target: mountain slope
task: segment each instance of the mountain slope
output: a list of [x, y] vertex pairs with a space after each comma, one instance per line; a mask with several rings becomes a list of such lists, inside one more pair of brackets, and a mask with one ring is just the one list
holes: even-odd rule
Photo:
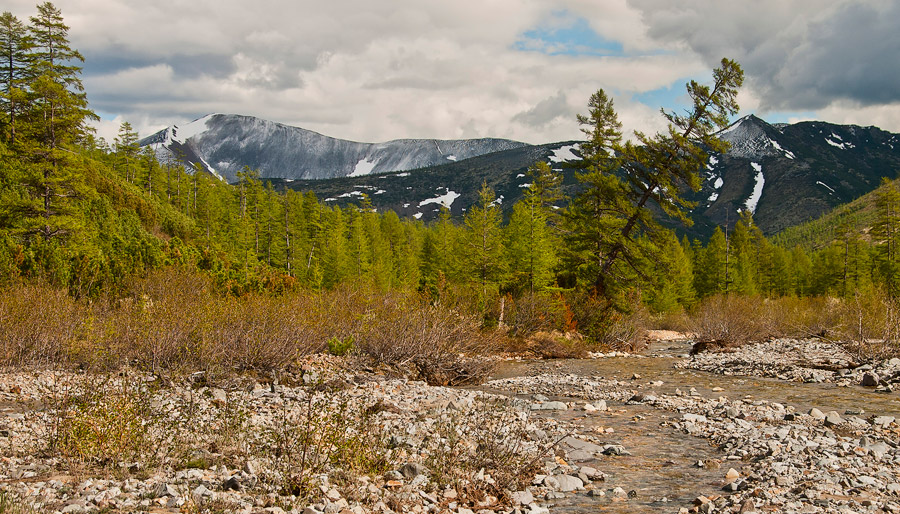
[[[712, 154], [701, 174], [704, 179], [702, 190], [685, 196], [698, 203], [692, 214], [694, 226], [687, 228], [672, 222], [671, 227], [690, 236], [705, 239], [717, 226], [732, 225], [739, 219], [739, 210], [750, 209], [757, 224], [769, 235], [818, 217], [877, 188], [883, 176], [894, 178], [900, 168], [900, 136], [872, 127], [845, 126], [819, 122], [803, 122], [791, 125], [772, 125], [752, 115], [738, 120], [719, 134], [732, 145], [726, 154]], [[450, 205], [454, 215], [459, 215], [475, 201], [482, 180], [495, 189], [505, 208], [509, 208], [521, 195], [527, 168], [537, 160], [551, 160], [564, 177], [564, 186], [568, 195], [576, 192], [578, 186], [574, 169], [562, 167], [562, 156], [573, 160], [576, 143], [567, 142], [514, 149], [482, 156], [462, 162], [443, 164], [408, 173], [396, 173], [379, 176], [316, 181], [290, 182], [290, 188], [314, 191], [319, 198], [341, 205], [357, 203], [361, 194], [367, 193], [376, 209], [394, 209], [398, 214], [427, 220], [435, 218], [441, 200]]]
[[719, 135], [733, 146], [726, 154], [711, 156], [706, 169], [702, 173], [705, 179], [701, 192], [691, 196], [698, 204], [693, 215], [698, 224], [731, 225], [737, 218], [739, 210], [748, 209], [754, 212], [755, 221], [766, 234], [774, 234], [788, 227], [817, 218], [837, 206], [849, 202], [878, 187], [882, 177], [894, 178], [900, 170], [900, 136], [876, 128], [815, 122], [804, 122], [788, 125], [771, 125], [751, 115], [740, 119]]
[[[537, 161], [548, 160], [559, 170], [564, 159], [574, 159], [574, 141], [544, 145], [526, 146], [479, 156], [462, 161], [405, 172], [398, 172], [360, 177], [346, 177], [326, 180], [272, 181], [278, 186], [283, 185], [301, 191], [313, 191], [320, 200], [332, 205], [358, 204], [365, 193], [379, 211], [394, 210], [398, 215], [423, 220], [436, 219], [442, 205], [448, 207], [454, 216], [460, 216], [477, 201], [480, 188], [483, 182], [494, 189], [501, 207], [510, 208], [522, 196], [523, 186], [527, 185], [527, 168]], [[573, 169], [566, 169], [564, 173], [564, 187], [571, 193], [576, 185]]]
[[501, 139], [440, 140], [426, 139], [407, 139], [376, 143], [361, 143], [333, 138], [310, 131], [248, 116], [212, 114], [183, 126], [172, 126], [140, 141], [140, 145], [153, 147], [161, 161], [177, 159], [194, 164], [231, 182], [236, 181], [236, 174], [246, 166], [259, 170], [262, 177], [289, 179], [322, 179], [407, 170], [466, 159], [493, 152], [529, 146], [524, 143]]

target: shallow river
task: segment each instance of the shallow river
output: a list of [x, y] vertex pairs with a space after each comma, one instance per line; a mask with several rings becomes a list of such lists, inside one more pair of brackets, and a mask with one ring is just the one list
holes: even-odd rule
[[[614, 431], [601, 437], [606, 444], [621, 444], [633, 455], [608, 457], [579, 464], [595, 467], [608, 475], [607, 484], [598, 484], [608, 492], [606, 497], [591, 497], [583, 494], [569, 495], [564, 499], [555, 501], [553, 512], [621, 512], [625, 513], [676, 512], [700, 495], [720, 495], [725, 473], [731, 466], [741, 472], [742, 462], [724, 460], [726, 456], [705, 439], [688, 435], [665, 424], [666, 420], [680, 420], [680, 413], [661, 411], [645, 405], [629, 405], [609, 401], [610, 412], [588, 415], [581, 410], [541, 411], [539, 415], [574, 421], [600, 434], [607, 427]], [[500, 366], [492, 378], [506, 378], [538, 375], [544, 373], [567, 373], [598, 378], [630, 381], [634, 373], [641, 376], [633, 382], [645, 385], [641, 390], [654, 394], [674, 394], [678, 388], [685, 393], [693, 388], [704, 397], [726, 396], [732, 399], [766, 400], [794, 407], [797, 412], [805, 412], [814, 406], [825, 412], [834, 410], [842, 414], [849, 410], [865, 410], [864, 418], [871, 414], [900, 416], [900, 400], [896, 394], [877, 393], [863, 387], [838, 387], [832, 384], [808, 384], [753, 377], [719, 375], [700, 371], [675, 369], [674, 365], [689, 348], [684, 342], [662, 342], [652, 345], [645, 358], [630, 357], [597, 359], [507, 362]], [[618, 486], [637, 495], [630, 499], [613, 498], [608, 489]], [[647, 388], [647, 383], [662, 381], [662, 385]], [[695, 465], [699, 459], [709, 464], [702, 468]], [[562, 400], [574, 399], [553, 397]]]

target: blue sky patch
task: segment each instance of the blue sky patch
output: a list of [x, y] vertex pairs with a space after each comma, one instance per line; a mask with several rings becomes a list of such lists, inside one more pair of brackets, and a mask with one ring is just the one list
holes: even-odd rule
[[548, 27], [540, 27], [524, 32], [519, 40], [514, 44], [514, 48], [521, 51], [536, 51], [551, 55], [559, 55], [580, 56], [584, 55], [597, 56], [621, 56], [625, 54], [622, 43], [617, 41], [606, 39], [592, 29], [586, 19], [574, 16], [567, 12], [563, 11], [554, 14]]

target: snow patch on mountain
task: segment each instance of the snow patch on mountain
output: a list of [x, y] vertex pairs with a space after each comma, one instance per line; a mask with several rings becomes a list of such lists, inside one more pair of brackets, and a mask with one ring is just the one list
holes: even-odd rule
[[752, 213], [756, 213], [757, 206], [762, 194], [765, 180], [761, 165], [755, 162], [750, 162], [751, 166], [756, 172], [754, 189], [750, 196], [745, 203], [745, 208]]
[[783, 153], [787, 158], [791, 159], [795, 159], [795, 155], [791, 152], [781, 147], [778, 142], [770, 138], [769, 143], [777, 150]]
[[715, 202], [718, 198], [719, 197], [719, 193], [717, 192], [713, 192], [708, 199], [708, 202], [711, 203]]
[[419, 203], [419, 208], [429, 204], [439, 204], [449, 209], [450, 209], [454, 201], [462, 195], [446, 188], [443, 189], [446, 189], [446, 193], [437, 197], [424, 200]]
[[720, 189], [723, 186], [724, 182], [722, 178], [723, 177], [717, 177], [713, 187], [716, 189]]
[[353, 172], [348, 176], [352, 177], [361, 176], [371, 174], [374, 169], [376, 165], [375, 161], [368, 158], [358, 161]]
[[550, 162], [555, 163], [578, 159], [577, 155], [572, 151], [576, 149], [576, 145], [567, 145], [553, 150], [552, 155], [548, 158]]
[[826, 184], [820, 181], [816, 181], [816, 184], [824, 187], [830, 191], [830, 194], [835, 192], [835, 190]]

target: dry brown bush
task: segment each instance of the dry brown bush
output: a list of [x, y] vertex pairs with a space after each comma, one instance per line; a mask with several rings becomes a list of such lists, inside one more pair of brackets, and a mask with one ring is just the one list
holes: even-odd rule
[[7, 365], [37, 364], [42, 365], [50, 365], [67, 358], [67, 349], [70, 342], [82, 335], [87, 320], [85, 303], [74, 301], [64, 290], [55, 289], [46, 285], [15, 285], [0, 295], [0, 364]]
[[510, 336], [526, 337], [539, 332], [548, 332], [564, 329], [565, 306], [559, 295], [536, 293], [527, 294], [515, 299], [508, 295], [506, 299], [506, 313], [504, 320]]
[[784, 297], [766, 300], [765, 314], [774, 335], [782, 337], [796, 337], [800, 338], [817, 337], [830, 337], [836, 334], [841, 324], [840, 315], [840, 309], [841, 301], [831, 297]]
[[841, 323], [837, 338], [862, 361], [900, 355], [900, 302], [881, 291], [871, 291], [863, 293], [859, 293], [843, 301], [839, 308]]
[[[411, 369], [421, 378], [433, 384], [450, 384], [455, 385], [476, 382], [484, 378], [492, 367], [479, 357], [497, 347], [492, 334], [481, 330], [481, 322], [478, 316], [457, 311], [441, 305], [431, 305], [416, 295], [406, 295], [398, 293], [387, 293], [374, 298], [356, 298], [365, 302], [350, 311], [356, 319], [363, 321], [352, 335], [360, 352], [377, 363], [382, 363], [401, 369]], [[333, 332], [338, 335], [342, 329], [337, 328]]]
[[725, 346], [739, 345], [752, 341], [760, 341], [772, 335], [772, 328], [764, 299], [758, 296], [716, 295], [703, 300], [691, 315], [689, 326], [690, 330], [698, 341], [704, 343], [714, 343]]
[[278, 296], [255, 294], [238, 297], [217, 294], [206, 276], [172, 269], [157, 271], [131, 284], [124, 298], [88, 304], [77, 302], [63, 292], [46, 286], [19, 286], [0, 297], [0, 364], [68, 364], [94, 369], [113, 369], [127, 363], [148, 370], [224, 372], [247, 369], [266, 370], [289, 367], [302, 355], [323, 351], [327, 340], [353, 341], [357, 352], [376, 362], [415, 374], [433, 383], [455, 384], [476, 381], [485, 376], [490, 367], [476, 357], [496, 348], [495, 335], [481, 331], [480, 317], [440, 304], [434, 305], [415, 294], [394, 292], [384, 293], [347, 287], [326, 292], [300, 291]]

